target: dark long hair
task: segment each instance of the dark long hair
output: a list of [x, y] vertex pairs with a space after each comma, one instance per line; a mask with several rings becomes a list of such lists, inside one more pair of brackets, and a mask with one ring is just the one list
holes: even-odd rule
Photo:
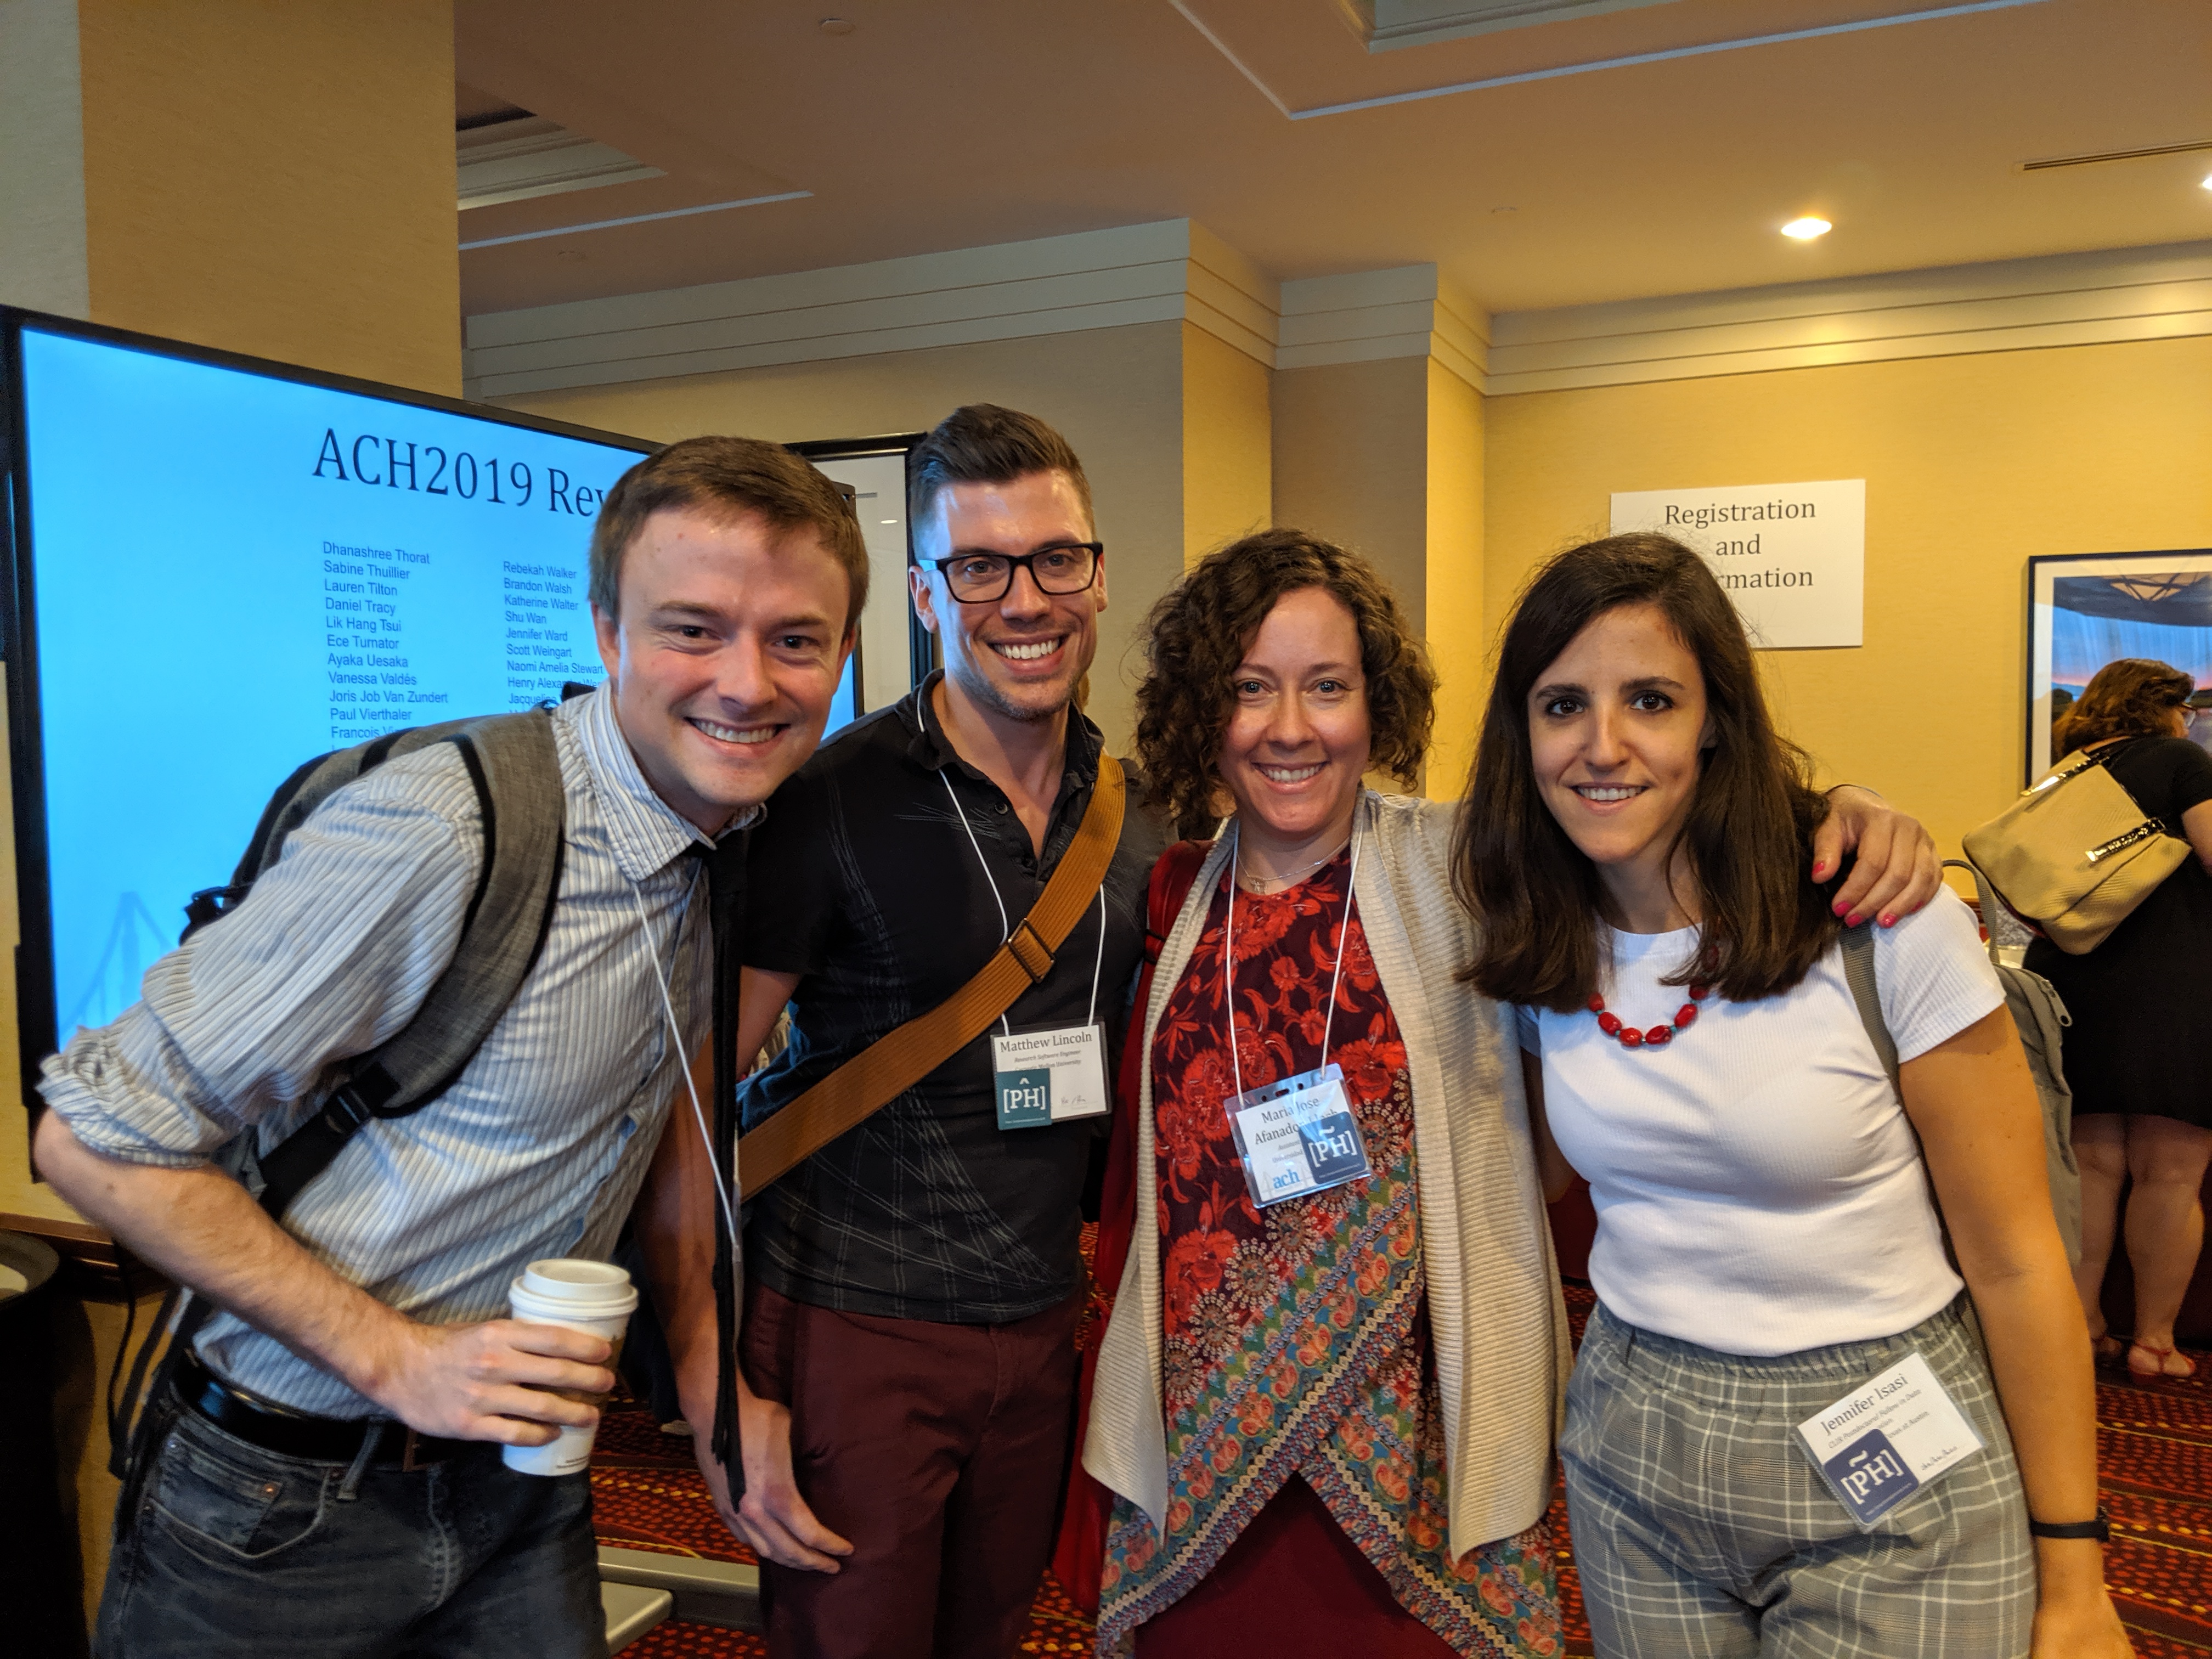
[[1478, 953], [1462, 975], [1488, 997], [1570, 1012], [1598, 991], [1602, 969], [1599, 928], [1609, 908], [1594, 863], [1576, 847], [1542, 799], [1532, 763], [1528, 697], [1543, 673], [1589, 622], [1621, 606], [1655, 605], [1699, 664], [1714, 743], [1705, 753], [1683, 836], [1700, 906], [1700, 951], [1673, 983], [1710, 982], [1732, 1000], [1755, 1000], [1796, 986], [1832, 941], [1840, 925], [1807, 876], [1811, 835], [1826, 814], [1826, 799], [1811, 788], [1807, 756], [1773, 728], [1749, 643], [1733, 606], [1703, 559], [1670, 538], [1640, 532], [1591, 542], [1553, 556], [1526, 587], [1507, 626], [1455, 842], [1455, 886], [1480, 924]]
[[2191, 676], [2160, 660], [2121, 658], [2101, 667], [2087, 684], [2081, 696], [2053, 726], [2054, 760], [2094, 743], [2119, 736], [2168, 735], [2172, 713], [2185, 708], [2196, 688]]

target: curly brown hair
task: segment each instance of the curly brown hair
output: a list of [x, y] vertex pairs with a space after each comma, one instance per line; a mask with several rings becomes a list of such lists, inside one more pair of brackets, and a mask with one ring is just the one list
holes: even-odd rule
[[2196, 688], [2191, 676], [2157, 659], [2120, 659], [2104, 665], [2089, 681], [2080, 698], [2055, 722], [2052, 735], [2054, 759], [2062, 758], [2094, 743], [2122, 736], [2166, 735], [2173, 712], [2186, 706]]
[[1388, 585], [1364, 559], [1342, 547], [1300, 531], [1278, 528], [1248, 536], [1206, 556], [1154, 605], [1146, 624], [1147, 672], [1137, 691], [1136, 753], [1152, 792], [1166, 803], [1178, 824], [1188, 826], [1213, 815], [1218, 789], [1218, 758], [1234, 706], [1232, 676], [1264, 621], [1284, 595], [1306, 588], [1322, 588], [1346, 605], [1358, 629], [1370, 722], [1371, 768], [1413, 787], [1427, 750], [1434, 717], [1435, 677]]

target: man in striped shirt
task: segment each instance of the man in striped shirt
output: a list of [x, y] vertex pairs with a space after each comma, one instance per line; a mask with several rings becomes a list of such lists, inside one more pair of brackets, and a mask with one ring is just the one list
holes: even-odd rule
[[410, 1117], [371, 1120], [276, 1224], [213, 1158], [243, 1134], [265, 1152], [319, 1109], [333, 1067], [404, 1028], [453, 953], [485, 853], [481, 810], [456, 748], [439, 743], [383, 765], [323, 804], [238, 910], [153, 967], [141, 1003], [46, 1061], [35, 1154], [41, 1171], [82, 1212], [213, 1305], [175, 1398], [151, 1402], [160, 1443], [121, 1506], [98, 1639], [105, 1656], [436, 1655], [584, 1659], [605, 1651], [586, 1474], [538, 1478], [504, 1468], [500, 1444], [538, 1445], [596, 1414], [578, 1399], [612, 1386], [605, 1340], [503, 1317], [509, 1282], [532, 1258], [605, 1255], [631, 1205], [708, 1016], [703, 861], [688, 854], [748, 822], [818, 743], [865, 597], [867, 566], [856, 521], [829, 481], [776, 445], [713, 437], [685, 441], [637, 464], [607, 496], [592, 537], [590, 594], [608, 682], [553, 715], [566, 817], [561, 883], [543, 949], [513, 1002], [452, 1086]]

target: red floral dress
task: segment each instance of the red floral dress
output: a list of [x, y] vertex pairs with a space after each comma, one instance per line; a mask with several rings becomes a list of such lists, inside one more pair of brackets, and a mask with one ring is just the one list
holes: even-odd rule
[[[1237, 1061], [1244, 1091], [1322, 1066], [1324, 1029], [1365, 1139], [1371, 1174], [1348, 1184], [1261, 1209], [1249, 1200], [1224, 1104], [1238, 1088], [1227, 1048], [1223, 951], [1230, 884], [1217, 891], [1192, 958], [1164, 1006], [1152, 1051], [1164, 1328], [1164, 1393], [1170, 1484], [1164, 1538], [1135, 1505], [1115, 1499], [1102, 1583], [1098, 1651], [1126, 1651], [1127, 1634], [1189, 1592], [1293, 1474], [1303, 1478], [1403, 1607], [1462, 1655], [1539, 1656], [1559, 1652], [1555, 1569], [1542, 1528], [1448, 1559], [1443, 1426], [1427, 1327], [1415, 1173], [1411, 1080], [1403, 1042], [1346, 894], [1348, 856], [1342, 855], [1304, 882], [1278, 896], [1236, 895]], [[1347, 931], [1332, 1022], [1328, 1006], [1341, 924]]]

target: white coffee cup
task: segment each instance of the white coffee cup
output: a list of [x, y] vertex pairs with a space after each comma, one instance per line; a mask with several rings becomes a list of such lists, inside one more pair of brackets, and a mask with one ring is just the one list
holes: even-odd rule
[[[517, 1320], [564, 1328], [605, 1338], [614, 1346], [606, 1364], [611, 1368], [619, 1352], [628, 1319], [637, 1305], [638, 1294], [625, 1269], [609, 1263], [583, 1260], [549, 1259], [531, 1262], [510, 1286], [510, 1313]], [[508, 1468], [529, 1474], [566, 1475], [586, 1468], [595, 1437], [596, 1426], [562, 1428], [556, 1439], [539, 1446], [507, 1446], [502, 1459]], [[565, 1389], [553, 1391], [584, 1403], [598, 1403], [598, 1397]]]

